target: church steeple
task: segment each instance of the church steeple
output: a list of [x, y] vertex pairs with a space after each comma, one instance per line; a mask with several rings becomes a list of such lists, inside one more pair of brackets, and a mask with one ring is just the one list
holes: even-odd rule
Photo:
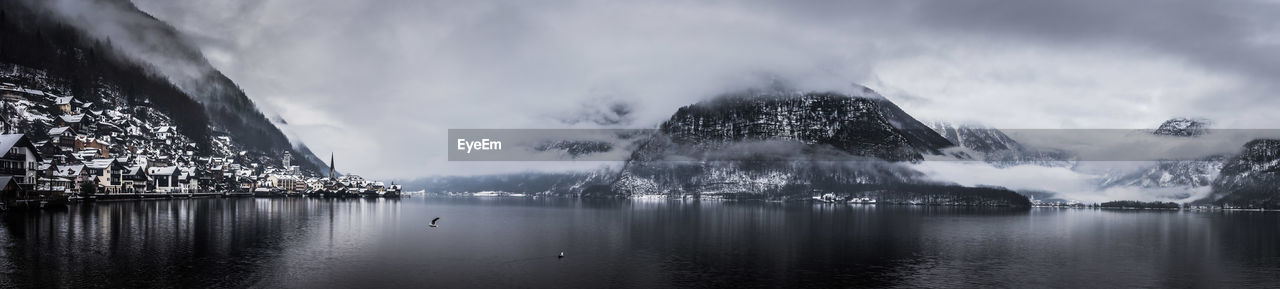
[[334, 157], [332, 152], [331, 151], [331, 156], [329, 172], [329, 177], [332, 181], [332, 179], [336, 179], [336, 173], [334, 163]]

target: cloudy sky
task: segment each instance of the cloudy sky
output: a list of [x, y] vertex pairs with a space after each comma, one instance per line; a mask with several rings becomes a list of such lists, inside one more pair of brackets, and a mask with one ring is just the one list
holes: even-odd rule
[[[432, 1], [410, 0], [366, 1], [270, 0], [193, 1], [133, 0], [141, 9], [171, 24], [195, 41], [213, 65], [239, 84], [270, 115], [279, 115], [290, 135], [322, 155], [334, 150], [344, 170], [382, 178], [524, 170], [528, 164], [446, 162], [446, 129], [477, 128], [652, 128], [679, 107], [719, 94], [782, 77], [804, 90], [847, 90], [853, 82], [876, 89], [919, 119], [976, 122], [999, 128], [1150, 128], [1173, 116], [1205, 117], [1224, 128], [1280, 128], [1280, 86], [1280, 16], [1280, 1], [968, 1]], [[617, 104], [629, 105], [635, 112], [617, 122], [592, 122]]]

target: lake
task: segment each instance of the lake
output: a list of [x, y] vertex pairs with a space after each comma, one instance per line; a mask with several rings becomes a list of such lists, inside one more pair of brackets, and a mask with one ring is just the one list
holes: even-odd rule
[[[1213, 212], [1039, 208], [1019, 209], [712, 201], [589, 200], [532, 198], [412, 198], [400, 200], [276, 198], [191, 199], [79, 203], [62, 210], [5, 212], [0, 227], [0, 287], [82, 287], [445, 288], [479, 287], [589, 288], [906, 287], [1280, 287], [1280, 212]], [[426, 226], [432, 217], [441, 217], [438, 228]]]

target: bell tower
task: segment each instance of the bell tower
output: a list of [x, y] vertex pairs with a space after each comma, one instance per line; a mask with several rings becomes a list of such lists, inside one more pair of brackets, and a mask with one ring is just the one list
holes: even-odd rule
[[331, 157], [329, 171], [329, 177], [331, 180], [336, 179], [336, 173], [334, 165], [334, 157], [332, 151], [331, 153]]

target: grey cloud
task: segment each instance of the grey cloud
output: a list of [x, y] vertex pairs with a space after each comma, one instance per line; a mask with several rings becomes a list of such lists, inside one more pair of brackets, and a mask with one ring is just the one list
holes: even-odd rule
[[35, 1], [33, 7], [44, 8], [73, 25], [86, 30], [100, 39], [107, 40], [129, 57], [141, 59], [153, 69], [171, 78], [180, 80], [178, 85], [188, 84], [184, 81], [201, 78], [213, 70], [200, 52], [186, 46], [181, 33], [148, 19], [149, 16], [130, 12], [133, 8], [133, 3], [123, 0], [89, 1], [61, 0]]
[[[503, 164], [488, 166], [445, 162], [444, 151], [426, 150], [451, 128], [558, 128], [571, 125], [651, 128], [679, 107], [729, 91], [760, 85], [762, 74], [789, 80], [797, 88], [811, 90], [845, 90], [851, 81], [872, 86], [920, 119], [968, 117], [994, 124], [1038, 122], [1117, 129], [1154, 124], [1175, 115], [1205, 115], [1228, 127], [1255, 127], [1277, 122], [1265, 112], [1279, 105], [1272, 80], [1280, 76], [1280, 60], [1269, 53], [1280, 45], [1280, 36], [1272, 35], [1280, 23], [1277, 3], [1246, 1], [698, 1], [313, 1], [291, 0], [191, 1], [134, 0], [140, 8], [171, 24], [200, 43], [214, 66], [239, 83], [254, 100], [288, 121], [287, 130], [318, 151], [339, 151], [353, 171], [372, 176], [407, 177], [428, 174], [466, 174], [526, 169]], [[1177, 79], [1194, 82], [1195, 91], [1159, 91]], [[600, 92], [618, 97], [595, 101]], [[615, 102], [628, 109], [614, 111]]]
[[568, 113], [568, 115], [558, 117], [559, 121], [566, 124], [573, 125], [584, 123], [591, 123], [602, 126], [611, 126], [630, 125], [633, 121], [632, 114], [635, 110], [634, 105], [625, 100], [598, 100], [584, 103], [578, 111]]
[[1280, 23], [1280, 5], [1255, 1], [1142, 0], [1138, 1], [1108, 1], [1104, 0], [1060, 1], [1035, 0], [1029, 1], [964, 0], [960, 1], [939, 1], [916, 6], [914, 19], [933, 26], [962, 33], [983, 33], [1002, 32], [1063, 45], [1078, 43], [1115, 42], [1171, 52], [1188, 58], [1210, 67], [1218, 67], [1250, 74], [1263, 74], [1270, 78], [1280, 76], [1280, 58], [1272, 57], [1275, 51], [1280, 50], [1280, 43], [1256, 43], [1250, 40], [1264, 33], [1273, 33]]

